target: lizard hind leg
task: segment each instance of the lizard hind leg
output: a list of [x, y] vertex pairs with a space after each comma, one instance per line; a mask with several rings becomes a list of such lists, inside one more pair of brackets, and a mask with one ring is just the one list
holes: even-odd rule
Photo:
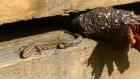
[[[67, 47], [62, 43], [58, 43], [57, 48], [59, 49], [63, 49]], [[61, 38], [57, 37], [58, 40], [61, 40], [59, 39]], [[65, 31], [63, 30], [61, 29], [61, 31]]]
[[64, 44], [60, 43], [57, 45], [58, 50], [59, 49], [65, 49], [66, 47]]

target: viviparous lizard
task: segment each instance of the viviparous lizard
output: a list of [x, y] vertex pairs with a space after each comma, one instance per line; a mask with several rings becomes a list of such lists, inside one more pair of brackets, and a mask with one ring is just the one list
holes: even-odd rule
[[31, 56], [34, 51], [37, 51], [37, 54], [41, 54], [42, 49], [43, 50], [47, 50], [56, 48], [60, 49], [64, 49], [68, 47], [75, 46], [81, 42], [83, 38], [82, 37], [82, 36], [76, 33], [68, 32], [70, 31], [63, 30], [64, 32], [70, 34], [74, 36], [76, 38], [74, 40], [62, 39], [60, 39], [58, 38], [50, 41], [44, 40], [35, 41], [30, 43], [26, 46], [22, 46], [17, 52], [18, 52], [21, 58], [25, 58]]

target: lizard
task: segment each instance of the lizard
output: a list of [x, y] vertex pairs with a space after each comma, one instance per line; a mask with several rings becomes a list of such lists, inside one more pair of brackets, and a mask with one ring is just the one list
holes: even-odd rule
[[68, 47], [75, 46], [81, 42], [83, 38], [82, 37], [82, 36], [76, 33], [68, 32], [70, 31], [63, 30], [65, 34], [66, 33], [73, 35], [75, 38], [74, 40], [68, 40], [63, 38], [63, 39], [58, 38], [53, 40], [48, 41], [41, 39], [43, 40], [38, 40], [30, 43], [26, 46], [22, 46], [17, 52], [17, 54], [18, 52], [21, 58], [25, 58], [31, 56], [34, 51], [37, 51], [36, 54], [41, 54], [42, 50], [47, 50], [56, 48], [60, 49], [64, 49]]

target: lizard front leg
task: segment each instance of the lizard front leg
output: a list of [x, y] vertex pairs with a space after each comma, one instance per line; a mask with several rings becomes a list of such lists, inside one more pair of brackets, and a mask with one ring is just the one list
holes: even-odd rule
[[42, 49], [41, 45], [35, 45], [35, 47], [37, 50], [36, 54], [41, 54], [42, 50]]

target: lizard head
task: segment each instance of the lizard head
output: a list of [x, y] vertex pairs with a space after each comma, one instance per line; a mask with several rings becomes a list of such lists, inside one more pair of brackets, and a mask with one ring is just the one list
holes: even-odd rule
[[21, 58], [25, 58], [30, 56], [32, 54], [33, 50], [28, 48], [27, 46], [21, 51], [20, 56]]

